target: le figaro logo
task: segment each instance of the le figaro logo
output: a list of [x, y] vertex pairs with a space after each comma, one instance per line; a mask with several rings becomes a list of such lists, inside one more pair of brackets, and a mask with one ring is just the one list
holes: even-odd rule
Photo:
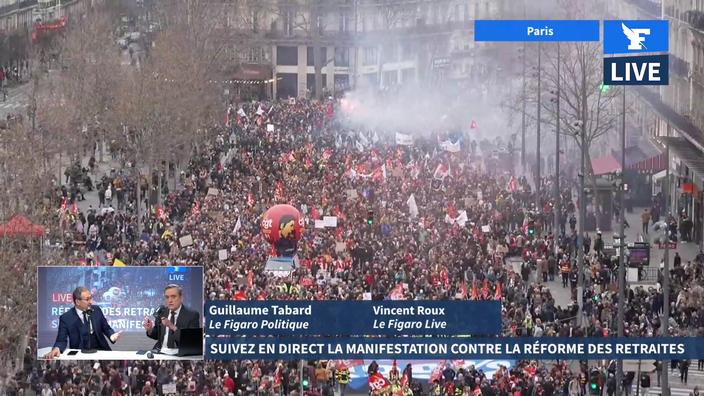
[[606, 20], [603, 26], [603, 44], [604, 54], [629, 54], [647, 52], [651, 53], [668, 52], [669, 48], [668, 20]]
[[640, 28], [632, 29], [628, 27], [622, 22], [622, 25], [623, 32], [630, 41], [628, 48], [628, 50], [640, 50], [646, 48], [644, 44], [645, 38], [643, 35], [650, 35], [651, 29], [647, 28]]

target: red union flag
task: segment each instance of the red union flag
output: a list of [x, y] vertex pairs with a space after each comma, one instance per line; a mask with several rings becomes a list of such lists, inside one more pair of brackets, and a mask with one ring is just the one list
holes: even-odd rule
[[378, 391], [383, 390], [390, 387], [390, 383], [381, 373], [375, 373], [369, 376], [368, 381], [369, 386], [372, 391]]
[[337, 370], [341, 370], [345, 368], [351, 368], [355, 366], [359, 366], [364, 364], [364, 360], [360, 359], [352, 359], [350, 360], [338, 360], [335, 362], [336, 368]]

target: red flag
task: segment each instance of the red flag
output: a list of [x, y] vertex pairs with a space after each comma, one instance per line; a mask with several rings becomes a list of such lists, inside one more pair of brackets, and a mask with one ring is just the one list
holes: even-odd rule
[[476, 285], [476, 281], [473, 281], [471, 293], [471, 300], [475, 300], [475, 301], [479, 299], [477, 287]]
[[257, 296], [256, 300], [261, 301], [266, 300], [266, 292], [265, 294], [262, 290]]
[[499, 300], [499, 302], [502, 298], [502, 284], [499, 282], [498, 282], [495, 287], [495, 293], [494, 300]]
[[336, 233], [336, 237], [337, 241], [341, 241], [343, 238], [343, 232], [342, 227], [337, 227]]
[[507, 188], [509, 192], [513, 193], [517, 191], [518, 187], [517, 179], [513, 176], [511, 176]]
[[275, 200], [278, 201], [283, 201], [284, 199], [284, 189], [283, 184], [280, 180], [276, 182], [275, 193]]
[[77, 203], [75, 200], [73, 203], [72, 209], [72, 213], [76, 215], [77, 215], [79, 211], [78, 208]]
[[61, 207], [60, 207], [62, 211], [66, 210], [67, 208], [67, 201], [66, 197], [63, 197], [61, 203]]
[[369, 376], [368, 381], [369, 386], [372, 391], [378, 391], [383, 390], [390, 387], [390, 383], [382, 374], [377, 372]]
[[280, 387], [282, 383], [282, 374], [280, 368], [281, 367], [277, 367], [276, 372], [275, 370], [274, 387]]
[[232, 299], [236, 301], [242, 301], [246, 300], [246, 295], [245, 291], [238, 291], [233, 297]]
[[445, 361], [443, 360], [444, 361], [439, 361], [438, 364], [433, 370], [429, 378], [429, 383], [433, 383], [434, 381], [439, 380], [442, 378], [442, 371], [445, 365]]
[[318, 209], [315, 207], [313, 207], [311, 211], [311, 217], [313, 220], [317, 220], [321, 218]]
[[452, 219], [456, 219], [458, 216], [459, 215], [457, 210], [455, 208], [453, 203], [449, 201], [447, 209], [447, 213], [450, 217]]
[[253, 280], [254, 276], [253, 271], [250, 270], [248, 273], [247, 277], [248, 287], [251, 289], [253, 286]]
[[405, 295], [403, 285], [400, 283], [393, 288], [389, 294], [389, 298], [392, 300], [404, 300]]
[[314, 280], [308, 277], [302, 277], [299, 283], [301, 286], [306, 288], [311, 287], [314, 285]]
[[460, 285], [458, 294], [460, 299], [466, 299], [468, 294], [468, 292], [466, 282], [463, 281]]
[[489, 295], [489, 286], [488, 279], [484, 278], [486, 279], [484, 280], [481, 293], [484, 300], [488, 299]]
[[247, 195], [247, 203], [250, 207], [254, 205], [254, 200], [253, 195], [250, 191]]
[[475, 120], [472, 120], [471, 122], [470, 129], [476, 129], [478, 128], [477, 124]]
[[196, 216], [200, 215], [200, 202], [196, 199], [193, 205], [191, 214], [192, 216]]
[[360, 359], [351, 359], [349, 360], [338, 360], [335, 362], [336, 368], [337, 370], [341, 370], [345, 368], [351, 368], [355, 366], [363, 365], [364, 364], [364, 360]]
[[408, 385], [408, 374], [404, 372], [404, 373], [401, 379], [400, 384], [400, 385], [402, 388]]
[[440, 163], [437, 167], [434, 173], [433, 177], [438, 180], [442, 180], [447, 176], [448, 176], [450, 172], [449, 167], [447, 167], [442, 163]]
[[333, 150], [330, 148], [326, 148], [323, 153], [322, 156], [323, 161], [328, 161], [331, 157], [333, 153]]

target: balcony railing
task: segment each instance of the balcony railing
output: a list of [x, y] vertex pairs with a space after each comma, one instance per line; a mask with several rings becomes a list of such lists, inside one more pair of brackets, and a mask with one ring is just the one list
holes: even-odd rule
[[669, 55], [670, 62], [669, 67], [672, 72], [677, 74], [682, 77], [687, 78], [689, 77], [689, 65], [687, 62], [673, 54]]
[[648, 13], [652, 15], [661, 16], [662, 12], [662, 4], [660, 1], [650, 0], [628, 0], [628, 2], [642, 9]]
[[33, 6], [37, 4], [37, 0], [23, 0], [16, 3], [9, 4], [0, 6], [0, 16], [7, 14], [14, 11]]
[[704, 31], [704, 12], [696, 10], [690, 10], [684, 13], [684, 19], [693, 27], [699, 30]]

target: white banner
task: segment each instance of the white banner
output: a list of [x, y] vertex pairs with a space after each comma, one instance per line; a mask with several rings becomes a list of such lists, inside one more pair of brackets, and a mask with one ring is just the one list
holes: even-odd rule
[[412, 219], [413, 218], [418, 217], [419, 213], [419, 212], [415, 198], [413, 193], [411, 195], [407, 201], [407, 204], [409, 208], [409, 213]]
[[440, 148], [448, 152], [455, 153], [459, 152], [461, 148], [459, 140], [455, 142], [452, 142], [448, 140], [440, 142]]
[[325, 225], [325, 227], [333, 227], [331, 228], [337, 227], [337, 222], [338, 220], [336, 216], [324, 216], [323, 219], [323, 221]]
[[413, 137], [410, 135], [399, 133], [397, 132], [395, 135], [396, 144], [408, 146], [413, 145]]

